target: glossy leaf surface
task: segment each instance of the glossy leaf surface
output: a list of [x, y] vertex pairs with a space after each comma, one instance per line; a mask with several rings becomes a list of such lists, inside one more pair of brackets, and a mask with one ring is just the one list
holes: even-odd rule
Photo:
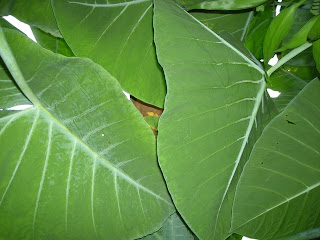
[[310, 31], [320, 16], [315, 16], [304, 25], [289, 42], [276, 51], [278, 52], [285, 51], [285, 50], [292, 49], [298, 47], [307, 42], [308, 35]]
[[[87, 59], [67, 58], [44, 49], [21, 34], [8, 31], [6, 36], [16, 59], [9, 55], [1, 35], [1, 53], [20, 87], [33, 103], [34, 107], [0, 119], [0, 140], [2, 148], [0, 155], [0, 237], [7, 239], [103, 239], [107, 236], [117, 239], [131, 239], [143, 236], [159, 229], [168, 216], [174, 211], [157, 163], [154, 136], [140, 114], [124, 96], [120, 86], [114, 78], [100, 66]], [[24, 51], [18, 51], [23, 47]]]
[[265, 129], [253, 149], [250, 158], [245, 167], [237, 188], [233, 212], [232, 230], [253, 238], [264, 239], [274, 239], [316, 228], [320, 226], [320, 216], [319, 212], [320, 206], [320, 122], [320, 81], [316, 78], [306, 86], [275, 119], [273, 119]]
[[229, 235], [231, 216], [232, 199], [238, 176], [250, 150], [252, 141], [255, 137], [255, 130], [261, 123], [257, 117], [265, 89], [264, 72], [242, 53], [215, 33], [210, 30], [172, 1], [166, 0], [156, 0], [154, 21], [156, 49], [159, 61], [164, 70], [168, 87], [165, 109], [159, 121], [158, 154], [160, 165], [165, 177], [166, 182], [176, 207], [187, 224], [200, 239], [226, 239]]
[[314, 41], [320, 38], [320, 18], [318, 18], [316, 22], [313, 26], [308, 35], [308, 39], [312, 40], [313, 41]]
[[267, 5], [263, 7], [263, 10], [257, 11], [254, 15], [252, 21], [251, 21], [249, 26], [248, 33], [245, 39], [245, 44], [246, 46], [254, 56], [258, 59], [262, 59], [263, 57], [263, 44], [266, 33], [269, 26], [272, 21], [274, 13], [274, 7], [267, 4]]
[[169, 219], [165, 222], [160, 230], [150, 235], [143, 238], [141, 239], [144, 240], [193, 240], [197, 239], [184, 223], [180, 216], [176, 213], [173, 214], [173, 215], [169, 217]]
[[94, 1], [80, 0], [74, 1], [54, 0], [53, 5], [58, 24], [64, 38], [76, 56], [89, 58], [102, 66], [114, 76], [115, 76], [120, 83], [123, 89], [135, 97], [145, 102], [159, 107], [163, 107], [164, 99], [166, 92], [165, 80], [161, 68], [157, 62], [153, 40], [152, 18], [153, 10], [153, 5], [151, 0], [142, 0], [123, 2], [118, 0], [111, 3], [106, 3], [106, 1]]
[[294, 21], [295, 15], [299, 6], [306, 0], [303, 0], [291, 6], [280, 12], [280, 14], [276, 17], [274, 19], [270, 25], [268, 29], [264, 40], [263, 49], [264, 59], [265, 63], [269, 63], [267, 62], [273, 57], [274, 53], [278, 48], [284, 38], [290, 29]]

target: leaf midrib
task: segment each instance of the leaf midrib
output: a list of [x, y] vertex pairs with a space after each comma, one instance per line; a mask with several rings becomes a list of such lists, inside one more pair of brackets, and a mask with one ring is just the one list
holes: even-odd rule
[[[244, 151], [247, 144], [248, 139], [254, 124], [254, 122], [261, 104], [266, 86], [266, 82], [264, 81], [263, 81], [260, 88], [256, 98], [257, 99], [254, 106], [244, 139], [242, 145], [235, 163], [235, 166], [233, 170], [232, 174], [229, 179], [229, 181], [223, 196], [221, 200], [217, 214], [214, 232], [212, 233], [213, 239], [216, 233], [217, 223], [223, 202], [229, 190], [230, 186], [235, 174]], [[230, 48], [240, 56], [254, 68], [259, 71], [262, 75], [263, 79], [265, 75], [265, 71], [260, 68], [246, 56], [221, 37], [214, 32], [210, 29], [205, 26], [197, 19], [190, 14], [187, 14], [197, 22], [204, 28], [217, 38], [225, 45]], [[184, 11], [186, 11], [184, 9], [175, 2], [174, 2], [178, 7]]]
[[49, 120], [53, 121], [60, 127], [64, 130], [74, 139], [81, 144], [79, 145], [89, 150], [91, 154], [99, 159], [101, 163], [113, 172], [117, 172], [117, 176], [122, 176], [122, 178], [126, 180], [133, 185], [147, 192], [155, 197], [160, 199], [169, 205], [173, 205], [159, 195], [142, 185], [138, 183], [124, 172], [116, 167], [109, 161], [99, 154], [80, 138], [76, 135], [63, 124], [41, 104], [37, 106], [39, 107], [39, 109], [44, 113]]

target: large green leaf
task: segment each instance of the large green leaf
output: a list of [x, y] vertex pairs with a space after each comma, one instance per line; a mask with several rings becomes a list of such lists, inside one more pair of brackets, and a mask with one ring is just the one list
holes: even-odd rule
[[176, 213], [175, 213], [165, 222], [160, 230], [150, 235], [143, 238], [141, 239], [146, 240], [193, 240], [197, 239], [184, 223], [180, 216]]
[[233, 35], [236, 38], [242, 41], [244, 40], [247, 33], [249, 24], [252, 17], [253, 11], [227, 11], [223, 12], [219, 11], [194, 11], [189, 13], [196, 18], [206, 26], [215, 32], [226, 31]]
[[74, 1], [54, 0], [53, 3], [55, 13], [59, 27], [66, 41], [76, 56], [91, 58], [95, 62], [101, 65], [117, 78], [124, 90], [139, 99], [143, 101], [159, 107], [163, 107], [164, 99], [166, 93], [166, 89], [164, 77], [161, 68], [157, 62], [153, 40], [152, 18], [153, 8], [152, 0], [140, 0], [124, 2], [117, 0], [107, 4], [105, 0], [95, 1], [80, 0]]
[[98, 65], [87, 59], [69, 58], [47, 51], [21, 34], [8, 30], [6, 35], [11, 48], [15, 55], [14, 59], [0, 30], [0, 49], [1, 55], [20, 88], [33, 103], [33, 107], [9, 116], [0, 118], [0, 237], [6, 239], [104, 239], [109, 236], [113, 239], [133, 239], [158, 230], [169, 215], [174, 211], [157, 163], [154, 136], [140, 114], [125, 97], [116, 79]]
[[9, 113], [7, 109], [9, 109], [15, 106], [29, 104], [31, 104], [22, 93], [16, 85], [14, 81], [13, 81], [9, 72], [1, 58], [0, 59], [0, 109], [2, 109], [0, 113], [1, 116], [6, 115]]
[[230, 235], [229, 231], [231, 219], [231, 212], [234, 190], [243, 165], [249, 155], [252, 144], [259, 133], [259, 129], [262, 124], [259, 116], [262, 111], [267, 112], [267, 107], [260, 108], [265, 90], [264, 72], [242, 53], [215, 33], [210, 30], [172, 1], [168, 0], [155, 0], [155, 13], [154, 17], [155, 39], [158, 59], [164, 70], [168, 87], [165, 108], [159, 123], [158, 150], [159, 161], [170, 193], [179, 212], [187, 224], [200, 239], [225, 239]]
[[257, 142], [245, 167], [238, 185], [233, 210], [232, 230], [249, 237], [264, 239], [274, 239], [312, 229], [320, 226], [320, 154], [320, 81], [316, 78], [304, 88], [291, 102], [283, 112], [270, 122]]
[[55, 53], [59, 53], [65, 56], [72, 57], [75, 55], [73, 53], [63, 38], [57, 37], [54, 36], [49, 33], [45, 32], [40, 29], [36, 27], [31, 27], [32, 31], [37, 42], [39, 44], [43, 47]]
[[51, 5], [51, 0], [6, 0], [4, 5], [0, 5], [0, 13], [3, 12], [2, 15], [12, 15], [17, 18], [21, 21], [26, 23], [32, 26], [35, 26], [43, 30], [43, 31], [51, 33], [52, 35], [61, 37], [55, 18]]

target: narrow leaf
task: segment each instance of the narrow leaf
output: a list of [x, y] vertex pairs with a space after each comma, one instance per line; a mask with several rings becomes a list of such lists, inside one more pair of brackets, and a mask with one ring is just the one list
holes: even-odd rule
[[279, 49], [275, 51], [280, 52], [290, 49], [292, 49], [298, 47], [307, 42], [308, 35], [311, 29], [314, 25], [319, 18], [320, 20], [320, 16], [315, 16], [315, 17], [308, 21], [298, 32], [289, 42]]
[[320, 206], [320, 112], [320, 81], [316, 78], [306, 86], [275, 119], [270, 122], [257, 142], [245, 167], [239, 182], [236, 193], [233, 212], [232, 230], [236, 232], [252, 238], [265, 239], [274, 239], [320, 227], [320, 216], [319, 212]]
[[288, 32], [294, 20], [296, 12], [299, 6], [305, 2], [307, 0], [303, 0], [291, 6], [282, 11], [272, 22], [269, 27], [264, 40], [263, 47], [263, 51], [265, 64], [267, 64], [274, 54], [274, 53], [278, 48], [284, 38]]
[[313, 26], [308, 35], [308, 39], [312, 40], [313, 41], [314, 41], [320, 38], [320, 18], [318, 18], [316, 22]]
[[258, 59], [262, 59], [263, 57], [263, 44], [266, 33], [269, 26], [272, 21], [274, 13], [274, 8], [271, 4], [267, 4], [265, 5], [264, 6], [263, 11], [258, 11], [255, 13], [248, 30], [248, 33], [245, 39], [245, 44], [246, 46], [254, 56]]
[[[124, 96], [121, 88], [115, 79], [100, 66], [87, 59], [69, 58], [47, 51], [21, 34], [11, 31], [6, 31], [10, 49], [1, 33], [0, 51], [1, 55], [22, 91], [34, 103], [33, 107], [0, 119], [0, 141], [2, 148], [0, 155], [0, 237], [6, 239], [103, 239], [107, 236], [117, 239], [131, 239], [141, 237], [159, 229], [168, 216], [174, 211], [163, 180], [157, 164], [154, 136], [140, 114]], [[11, 56], [11, 49], [15, 57]]]

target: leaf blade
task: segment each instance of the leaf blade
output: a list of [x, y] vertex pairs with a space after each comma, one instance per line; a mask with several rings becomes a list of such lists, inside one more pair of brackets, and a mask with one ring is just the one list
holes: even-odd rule
[[[165, 108], [159, 123], [158, 150], [159, 162], [173, 200], [179, 212], [188, 225], [199, 238], [210, 239], [224, 239], [230, 235], [229, 230], [231, 218], [230, 211], [232, 204], [233, 193], [237, 178], [250, 147], [246, 148], [247, 140], [252, 139], [251, 132], [255, 125], [255, 118], [258, 113], [265, 89], [264, 72], [245, 55], [184, 11], [181, 7], [170, 1], [155, 1], [155, 14], [154, 19], [155, 37], [158, 59], [165, 72], [168, 89]], [[227, 110], [232, 109], [237, 113], [237, 103], [242, 110], [241, 115], [233, 114], [223, 117]], [[227, 129], [234, 130], [233, 134], [228, 134]], [[250, 74], [240, 76], [238, 72]], [[238, 89], [237, 94], [233, 93], [234, 89]], [[213, 139], [222, 139], [219, 143]]]
[[[318, 140], [320, 135], [319, 126], [319, 116], [318, 91], [320, 87], [319, 79], [315, 79], [306, 86], [275, 119], [271, 121], [264, 131], [261, 137], [257, 142], [240, 180], [236, 195], [234, 209], [234, 215], [232, 229], [238, 232], [245, 233], [249, 236], [265, 239], [272, 239], [294, 234], [319, 226], [318, 212], [313, 209], [320, 207], [316, 200], [319, 196], [320, 179], [318, 158], [320, 153]], [[240, 217], [239, 213], [248, 208], [249, 205], [251, 210]], [[268, 227], [267, 224], [271, 218], [276, 219]], [[244, 192], [246, 192], [248, 198], [244, 197]], [[261, 197], [262, 191], [264, 200]], [[247, 199], [244, 205], [244, 198]], [[242, 221], [245, 217], [248, 220]], [[266, 223], [261, 226], [261, 222]], [[250, 199], [254, 199], [254, 203]], [[255, 229], [251, 228], [255, 225]]]
[[[88, 59], [68, 58], [46, 51], [20, 34], [7, 31], [7, 35], [23, 77], [20, 81], [32, 79], [27, 83], [39, 103], [29, 109], [0, 119], [1, 125], [0, 139], [6, 151], [1, 151], [0, 162], [2, 171], [0, 185], [1, 197], [0, 216], [2, 237], [12, 238], [41, 239], [53, 236], [57, 239], [101, 238], [109, 234], [119, 239], [139, 237], [156, 230], [173, 210], [156, 160], [154, 136], [140, 115], [122, 93], [120, 86], [114, 78], [103, 69]], [[25, 46], [24, 51], [35, 56], [31, 61], [18, 51], [19, 45]], [[17, 219], [16, 216], [25, 211], [24, 217]], [[18, 160], [8, 164], [7, 158]], [[124, 112], [117, 112], [121, 105]], [[19, 189], [19, 194], [22, 198], [17, 195], [15, 189]], [[27, 139], [28, 145], [23, 143], [23, 139]], [[30, 184], [31, 188], [26, 188], [26, 182]], [[18, 152], [12, 155], [12, 149]], [[33, 134], [27, 129], [34, 129]], [[102, 116], [101, 112], [109, 113]], [[16, 142], [16, 136], [21, 140]], [[135, 227], [138, 221], [140, 227]], [[22, 226], [26, 231], [20, 231]]]

